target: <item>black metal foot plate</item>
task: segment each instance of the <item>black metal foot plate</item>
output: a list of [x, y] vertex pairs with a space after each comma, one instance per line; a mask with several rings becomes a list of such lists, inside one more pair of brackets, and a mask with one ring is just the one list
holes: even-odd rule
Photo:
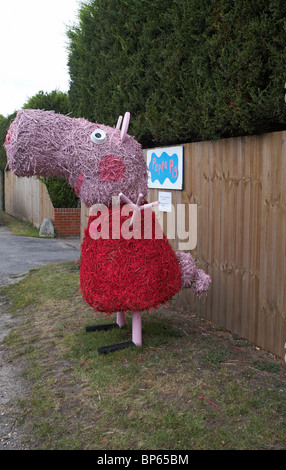
[[120, 326], [116, 323], [111, 323], [113, 324], [108, 324], [96, 325], [86, 326], [86, 332], [98, 331], [103, 330], [107, 330], [118, 327]]
[[119, 350], [124, 349], [131, 346], [135, 346], [135, 344], [131, 341], [128, 342], [120, 343], [108, 346], [105, 346], [98, 348], [98, 353], [101, 354], [105, 354], [111, 352], [113, 352]]

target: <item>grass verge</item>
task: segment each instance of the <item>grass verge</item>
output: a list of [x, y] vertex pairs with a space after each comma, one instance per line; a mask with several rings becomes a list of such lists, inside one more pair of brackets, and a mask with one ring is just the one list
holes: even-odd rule
[[23, 221], [17, 218], [10, 215], [4, 211], [0, 211], [0, 225], [4, 225], [8, 227], [11, 231], [13, 235], [22, 236], [35, 237], [39, 237], [39, 229], [36, 228], [32, 223], [25, 221]]
[[79, 291], [79, 265], [75, 263], [61, 263], [34, 270], [23, 280], [3, 289], [1, 293], [10, 299], [10, 313], [19, 320], [4, 341], [7, 360], [21, 364], [22, 375], [29, 387], [29, 394], [17, 402], [20, 409], [19, 421], [28, 449], [97, 450], [221, 450], [286, 449], [286, 406], [285, 402], [286, 380], [285, 364], [277, 358], [255, 347], [244, 340], [200, 318], [187, 309], [170, 306], [143, 316], [143, 347], [131, 348], [100, 356], [96, 350], [100, 346], [131, 340], [131, 318], [127, 315], [127, 325], [122, 329], [91, 333], [85, 333], [85, 325], [104, 322], [102, 316], [87, 309]]

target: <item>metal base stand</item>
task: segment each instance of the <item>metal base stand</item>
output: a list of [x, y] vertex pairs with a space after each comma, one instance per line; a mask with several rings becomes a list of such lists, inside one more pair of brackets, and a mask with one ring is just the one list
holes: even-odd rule
[[[131, 346], [142, 346], [142, 323], [141, 312], [132, 312], [132, 341], [126, 342], [98, 348], [98, 354], [104, 354], [127, 348]], [[121, 312], [117, 312], [117, 322], [108, 324], [86, 326], [86, 332], [91, 332], [104, 330], [108, 330], [114, 328], [122, 328], [124, 325], [124, 316]]]

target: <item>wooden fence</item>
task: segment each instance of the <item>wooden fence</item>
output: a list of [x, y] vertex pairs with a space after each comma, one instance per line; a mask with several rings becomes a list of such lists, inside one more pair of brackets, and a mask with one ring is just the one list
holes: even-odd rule
[[10, 214], [23, 220], [30, 221], [38, 228], [40, 227], [44, 218], [54, 218], [54, 209], [45, 184], [35, 177], [29, 178], [19, 178], [9, 171], [5, 171], [5, 181], [4, 185], [5, 191], [5, 211]]
[[[173, 191], [173, 203], [197, 204], [198, 212], [197, 246], [193, 253], [201, 267], [209, 273], [212, 279], [212, 286], [205, 303], [195, 300], [189, 292], [183, 290], [179, 296], [181, 301], [187, 301], [197, 313], [281, 357], [285, 355], [286, 331], [285, 289], [286, 269], [286, 206], [286, 149], [285, 144], [286, 132], [278, 132], [259, 136], [225, 139], [214, 142], [191, 143], [184, 146], [184, 191]], [[156, 190], [151, 190], [150, 201], [157, 199]], [[173, 248], [177, 248], [178, 240], [173, 241]]]
[[[197, 246], [192, 252], [200, 267], [210, 274], [212, 281], [212, 286], [205, 301], [197, 300], [188, 290], [180, 291], [175, 302], [187, 304], [191, 311], [241, 336], [260, 347], [284, 358], [286, 338], [286, 295], [285, 291], [286, 267], [286, 145], [286, 131], [249, 137], [233, 138], [210, 142], [191, 143], [184, 145], [184, 189], [180, 191], [172, 191], [172, 203], [175, 208], [177, 204], [185, 204], [186, 214], [186, 231], [188, 231], [188, 204], [197, 204]], [[87, 222], [87, 209], [82, 207], [82, 235]], [[167, 214], [157, 212], [164, 230], [167, 226]], [[158, 199], [158, 190], [150, 189], [149, 203]], [[174, 249], [178, 249], [179, 237], [169, 240]], [[179, 221], [173, 217], [177, 235]]]

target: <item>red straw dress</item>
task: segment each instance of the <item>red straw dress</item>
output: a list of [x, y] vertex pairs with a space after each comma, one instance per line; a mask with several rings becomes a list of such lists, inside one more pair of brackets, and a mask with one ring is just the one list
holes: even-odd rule
[[130, 214], [124, 214], [124, 204], [115, 210], [110, 207], [105, 210], [90, 216], [81, 249], [80, 284], [84, 300], [98, 312], [107, 313], [130, 311], [143, 311], [148, 309], [155, 308], [171, 299], [181, 288], [181, 269], [178, 263], [176, 255], [162, 231], [153, 211], [149, 209], [139, 211], [134, 219], [134, 223], [130, 228]]

